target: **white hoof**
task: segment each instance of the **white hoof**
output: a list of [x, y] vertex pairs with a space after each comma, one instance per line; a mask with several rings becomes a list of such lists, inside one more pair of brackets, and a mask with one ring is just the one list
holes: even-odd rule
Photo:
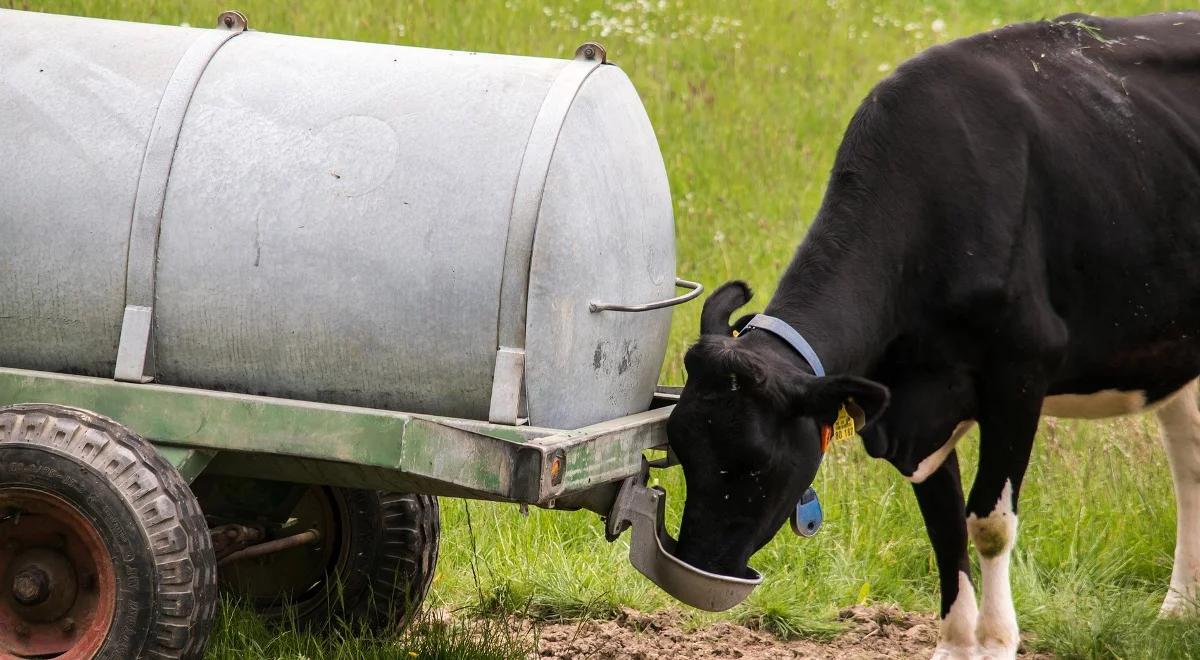
[[1194, 599], [1191, 599], [1173, 589], [1167, 595], [1159, 611], [1159, 618], [1194, 618], [1200, 616], [1200, 602]]
[[987, 645], [988, 646], [981, 646], [977, 649], [977, 653], [974, 657], [974, 660], [1015, 660], [1017, 653], [1016, 646], [1012, 647]]
[[937, 645], [930, 660], [974, 660], [974, 649], [970, 647], [946, 644]]

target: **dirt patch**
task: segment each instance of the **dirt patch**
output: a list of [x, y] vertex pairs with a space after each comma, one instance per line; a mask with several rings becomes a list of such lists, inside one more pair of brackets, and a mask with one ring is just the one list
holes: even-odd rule
[[[803, 640], [783, 641], [769, 633], [723, 621], [700, 630], [688, 631], [680, 614], [676, 612], [645, 613], [626, 609], [616, 620], [545, 624], [540, 627], [539, 655], [541, 659], [568, 660], [624, 658], [643, 660], [663, 658], [678, 660], [726, 658], [752, 660], [771, 660], [787, 658], [856, 659], [928, 658], [936, 642], [937, 626], [933, 616], [906, 612], [891, 606], [851, 607], [839, 615], [847, 629], [832, 641], [822, 642]], [[1024, 658], [1047, 658], [1051, 656], [1023, 654]]]

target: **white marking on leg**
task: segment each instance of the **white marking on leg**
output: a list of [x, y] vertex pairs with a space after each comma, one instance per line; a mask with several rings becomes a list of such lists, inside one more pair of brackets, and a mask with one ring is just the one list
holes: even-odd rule
[[1192, 381], [1169, 400], [1157, 413], [1163, 432], [1162, 436], [1173, 478], [1177, 505], [1177, 531], [1174, 563], [1169, 590], [1161, 607], [1160, 616], [1173, 616], [1193, 615], [1200, 612], [1200, 560], [1200, 406], [1197, 401], [1198, 381]]
[[1012, 482], [1006, 481], [997, 504], [987, 516], [981, 518], [972, 513], [967, 519], [968, 533], [980, 556], [982, 597], [976, 629], [979, 657], [994, 660], [1015, 658], [1019, 642], [1019, 630], [1012, 598], [1009, 574], [1011, 551], [1015, 543], [1017, 528], [1017, 517], [1012, 508]]
[[1148, 410], [1145, 391], [1122, 391], [1110, 389], [1088, 394], [1064, 394], [1049, 396], [1044, 399], [1041, 414], [1045, 416], [1085, 419], [1097, 419], [1139, 413]]
[[932, 656], [933, 660], [972, 660], [975, 643], [975, 627], [978, 616], [978, 611], [973, 587], [966, 573], [958, 571], [958, 593], [945, 618], [941, 619], [939, 641]]
[[974, 425], [974, 420], [965, 420], [957, 425], [950, 438], [945, 444], [920, 462], [912, 475], [906, 477], [910, 482], [918, 484], [923, 482], [941, 466], [959, 441]]

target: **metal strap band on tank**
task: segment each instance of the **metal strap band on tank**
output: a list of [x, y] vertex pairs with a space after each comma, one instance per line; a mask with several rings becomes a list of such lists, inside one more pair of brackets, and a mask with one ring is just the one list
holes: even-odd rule
[[523, 408], [527, 305], [531, 263], [536, 226], [548, 172], [559, 135], [571, 105], [587, 77], [606, 60], [605, 49], [596, 43], [585, 43], [576, 50], [574, 59], [563, 68], [551, 85], [534, 120], [517, 177], [508, 230], [498, 312], [498, 345], [488, 420], [494, 423], [519, 424], [525, 415]]
[[230, 10], [219, 15], [216, 29], [202, 34], [186, 51], [177, 64], [163, 92], [146, 145], [133, 207], [127, 262], [125, 306], [114, 377], [117, 381], [148, 382], [153, 380], [152, 334], [158, 245], [166, 191], [179, 134], [192, 96], [209, 62], [222, 46], [247, 28], [245, 16]]

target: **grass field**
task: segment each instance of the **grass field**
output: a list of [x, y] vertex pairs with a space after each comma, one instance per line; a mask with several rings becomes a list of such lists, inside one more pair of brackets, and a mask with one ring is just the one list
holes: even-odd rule
[[[849, 116], [869, 88], [900, 62], [928, 46], [1005, 23], [1048, 18], [1073, 10], [1115, 15], [1175, 9], [1170, 3], [1125, 1], [1051, 2], [779, 0], [594, 2], [565, 0], [340, 2], [329, 0], [281, 3], [244, 0], [235, 3], [260, 30], [433, 47], [564, 57], [584, 40], [599, 40], [636, 83], [656, 129], [668, 169], [675, 202], [680, 274], [713, 286], [734, 277], [750, 281], [763, 305], [818, 206], [835, 149]], [[1200, 658], [1200, 624], [1154, 620], [1171, 572], [1175, 509], [1156, 427], [1150, 418], [1099, 423], [1044, 422], [1022, 501], [1021, 531], [1014, 557], [1014, 593], [1022, 628], [1036, 634], [1032, 646], [1068, 657]], [[860, 602], [891, 602], [907, 609], [933, 611], [937, 601], [934, 560], [908, 486], [887, 464], [869, 460], [859, 446], [848, 443], [835, 448], [816, 481], [826, 509], [826, 529], [808, 541], [783, 532], [752, 561], [769, 579], [747, 602], [724, 615], [694, 615], [696, 626], [721, 617], [758, 625], [785, 635], [822, 636], [837, 634], [837, 609]], [[526, 611], [541, 617], [605, 616], [621, 606], [648, 609], [671, 607], [673, 603], [626, 564], [624, 540], [609, 545], [594, 514], [534, 511], [524, 518], [515, 507], [446, 500], [441, 564], [430, 601], [434, 606], [499, 612]], [[217, 657], [395, 657], [361, 642], [273, 636], [250, 619], [226, 614], [227, 624], [213, 651]], [[153, 22], [210, 25], [223, 5], [201, 2], [67, 0], [11, 4], [20, 8]], [[682, 350], [697, 334], [699, 305], [677, 310], [664, 380], [680, 383]], [[662, 475], [677, 520], [685, 489], [678, 471]], [[963, 445], [965, 472], [972, 472], [975, 441]], [[500, 651], [520, 649], [520, 638]]]

